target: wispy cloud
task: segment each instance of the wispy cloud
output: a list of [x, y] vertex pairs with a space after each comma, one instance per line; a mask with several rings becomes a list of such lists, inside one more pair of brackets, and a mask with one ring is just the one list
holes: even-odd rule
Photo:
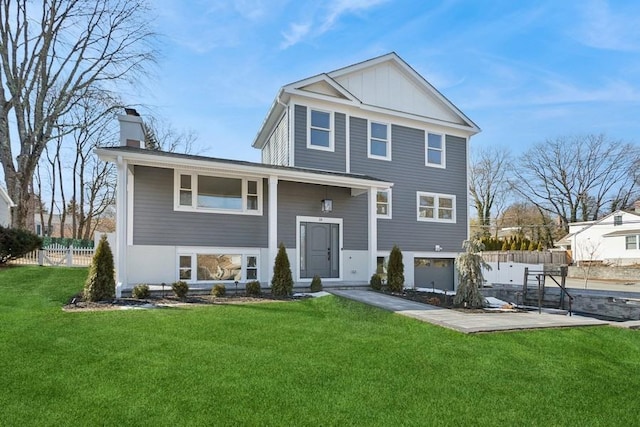
[[284, 39], [280, 45], [280, 49], [286, 49], [310, 37], [317, 37], [331, 30], [341, 18], [347, 15], [352, 15], [362, 13], [383, 3], [389, 0], [333, 0], [317, 10], [310, 13], [311, 18], [307, 18], [299, 22], [290, 23], [288, 30], [281, 32]]
[[626, 10], [619, 8], [614, 11], [607, 0], [593, 0], [580, 5], [581, 18], [571, 34], [582, 44], [599, 49], [622, 51], [640, 51], [640, 34], [638, 30], [638, 9], [632, 10]]

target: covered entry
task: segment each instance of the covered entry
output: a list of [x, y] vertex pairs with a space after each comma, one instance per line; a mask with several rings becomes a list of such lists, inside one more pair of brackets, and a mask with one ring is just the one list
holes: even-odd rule
[[454, 290], [454, 260], [442, 258], [420, 258], [416, 257], [414, 260], [414, 282], [417, 287], [434, 288], [444, 290]]
[[319, 219], [314, 221], [299, 221], [299, 227], [300, 279], [311, 278], [317, 275], [323, 278], [340, 278], [340, 257], [341, 225], [338, 221], [330, 219]]

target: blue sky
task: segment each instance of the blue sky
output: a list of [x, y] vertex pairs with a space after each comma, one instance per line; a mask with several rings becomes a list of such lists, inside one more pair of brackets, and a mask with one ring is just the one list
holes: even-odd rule
[[605, 133], [612, 138], [640, 144], [640, 3], [636, 0], [467, 1], [351, 0], [306, 1], [264, 0], [209, 1], [201, 0], [156, 0], [156, 29], [161, 35], [161, 58], [156, 69], [137, 93], [129, 95], [128, 102], [151, 105], [151, 111], [170, 121], [176, 129], [194, 129], [199, 137], [195, 153], [213, 156], [259, 161], [259, 152], [250, 146], [279, 88], [285, 84], [395, 51], [484, 130], [472, 139], [472, 145], [501, 145], [517, 153], [536, 142], [565, 135]]

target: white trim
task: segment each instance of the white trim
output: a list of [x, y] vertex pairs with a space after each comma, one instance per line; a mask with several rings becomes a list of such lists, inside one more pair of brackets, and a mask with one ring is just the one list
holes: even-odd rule
[[[209, 213], [221, 214], [250, 215], [256, 215], [261, 216], [263, 213], [263, 177], [246, 177], [223, 173], [200, 173], [182, 169], [174, 169], [174, 210], [179, 211]], [[197, 205], [198, 187], [198, 176], [203, 176], [219, 178], [229, 178], [241, 180], [241, 200], [242, 206], [241, 210], [200, 207]], [[191, 176], [191, 206], [184, 205], [180, 205], [181, 176]], [[258, 210], [250, 210], [247, 208], [248, 192], [248, 181], [255, 181], [257, 185]]]
[[349, 174], [351, 169], [350, 164], [351, 160], [350, 151], [350, 120], [351, 116], [345, 113], [345, 172]]
[[[260, 274], [260, 248], [234, 247], [211, 247], [189, 246], [178, 246], [175, 250], [175, 260], [176, 262], [175, 281], [182, 280], [189, 284], [211, 284], [222, 283], [224, 284], [236, 282], [232, 279], [222, 280], [197, 280], [197, 274], [195, 278], [193, 273], [197, 270], [197, 255], [239, 255], [241, 258], [241, 275], [239, 283], [245, 283], [252, 279], [246, 279], [246, 260], [247, 256], [255, 256], [257, 259], [256, 267], [257, 271], [257, 280], [259, 280]], [[191, 278], [188, 280], [180, 279], [179, 275], [180, 269], [180, 256], [191, 256]]]
[[341, 218], [318, 217], [302, 216], [296, 216], [296, 273], [295, 271], [296, 278], [296, 282], [310, 282], [313, 278], [300, 278], [300, 250], [301, 246], [300, 239], [300, 224], [305, 222], [331, 224], [339, 224], [339, 246], [338, 250], [339, 254], [339, 278], [322, 278], [322, 281], [333, 282], [343, 281], [343, 219]]
[[444, 259], [454, 259], [460, 254], [455, 252], [446, 252], [424, 251], [422, 252], [413, 252], [413, 258], [423, 258]]
[[[430, 192], [416, 191], [416, 210], [417, 220], [421, 222], [428, 222], [451, 223], [456, 223], [456, 207], [457, 209], [456, 196], [449, 194], [434, 193]], [[434, 218], [422, 217], [420, 215], [420, 196], [434, 197], [434, 204], [433, 208], [434, 212]], [[438, 213], [440, 202], [440, 198], [445, 198], [452, 199], [452, 219], [444, 219], [438, 218]]]
[[127, 237], [127, 245], [133, 245], [133, 227], [134, 211], [133, 207], [134, 201], [134, 175], [129, 166], [128, 166], [126, 170], [127, 176]]
[[[377, 189], [376, 194], [376, 217], [379, 219], [392, 219], [392, 191], [391, 187], [386, 189]], [[377, 193], [380, 192], [385, 192], [388, 194], [387, 199], [387, 213], [386, 215], [378, 214], [377, 211]]]
[[[373, 120], [367, 120], [367, 154], [368, 158], [373, 159], [381, 160], [390, 161], [392, 160], [391, 151], [391, 125], [390, 123]], [[376, 155], [371, 153], [371, 146], [372, 138], [371, 126], [374, 124], [382, 125], [386, 127], [386, 140], [385, 140], [387, 151], [385, 156]], [[377, 141], [383, 141], [377, 138], [376, 138]]]
[[369, 206], [368, 213], [368, 241], [369, 263], [369, 277], [376, 273], [377, 261], [377, 232], [376, 199], [378, 189], [371, 187], [368, 192], [368, 202]]
[[[430, 167], [446, 169], [446, 136], [442, 133], [425, 130], [425, 166]], [[430, 163], [428, 160], [429, 147], [428, 142], [428, 138], [430, 134], [432, 135], [436, 135], [441, 137], [441, 150], [440, 148], [441, 156], [441, 164], [434, 163]]]
[[15, 207], [16, 205], [13, 201], [9, 195], [7, 190], [5, 190], [1, 185], [0, 188], [0, 195], [7, 203], [9, 208]]
[[116, 206], [116, 297], [120, 297], [123, 287], [127, 287], [127, 215], [128, 211], [127, 206], [127, 198], [126, 194], [127, 186], [128, 162], [121, 156], [117, 156], [116, 162], [117, 168]]
[[[268, 243], [269, 265], [274, 265], [276, 256], [278, 251], [278, 242], [277, 238], [278, 234], [278, 215], [277, 211], [278, 203], [278, 177], [274, 175], [270, 175], [268, 183], [268, 232]], [[268, 269], [267, 280], [270, 285], [273, 274], [272, 269]]]
[[[334, 113], [335, 112], [306, 106], [307, 112], [307, 134], [306, 147], [309, 149], [324, 151], [335, 152], [334, 134], [335, 132]], [[320, 146], [311, 144], [311, 129], [312, 131], [311, 117], [312, 111], [329, 114], [329, 129], [321, 128], [317, 127], [313, 129], [324, 131], [328, 131], [329, 135], [329, 147]]]

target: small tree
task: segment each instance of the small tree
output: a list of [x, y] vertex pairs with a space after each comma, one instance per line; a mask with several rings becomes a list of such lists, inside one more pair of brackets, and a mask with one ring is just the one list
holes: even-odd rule
[[404, 287], [404, 268], [401, 250], [394, 244], [389, 257], [387, 276], [387, 283], [390, 291], [399, 293], [403, 291]]
[[478, 252], [483, 251], [483, 246], [481, 242], [470, 240], [465, 240], [462, 247], [465, 251], [456, 258], [455, 264], [459, 277], [459, 285], [454, 300], [454, 304], [459, 305], [463, 305], [468, 308], [481, 308], [484, 303], [484, 298], [479, 290], [484, 281], [482, 269], [491, 270], [491, 267], [486, 263]]
[[4, 264], [11, 260], [19, 258], [32, 251], [41, 247], [42, 243], [42, 239], [31, 232], [21, 229], [17, 229], [7, 228], [0, 226], [0, 265]]
[[284, 244], [281, 243], [275, 261], [271, 283], [272, 287], [272, 294], [275, 296], [287, 296], [292, 294], [293, 286], [293, 282], [289, 259], [288, 258]]
[[322, 282], [320, 276], [316, 274], [313, 278], [310, 285], [310, 291], [314, 293], [319, 292], [323, 290], [323, 287]]
[[107, 240], [106, 235], [103, 235], [94, 254], [88, 276], [84, 288], [84, 298], [89, 301], [99, 301], [109, 299], [114, 297], [115, 293], [114, 263], [111, 249]]

